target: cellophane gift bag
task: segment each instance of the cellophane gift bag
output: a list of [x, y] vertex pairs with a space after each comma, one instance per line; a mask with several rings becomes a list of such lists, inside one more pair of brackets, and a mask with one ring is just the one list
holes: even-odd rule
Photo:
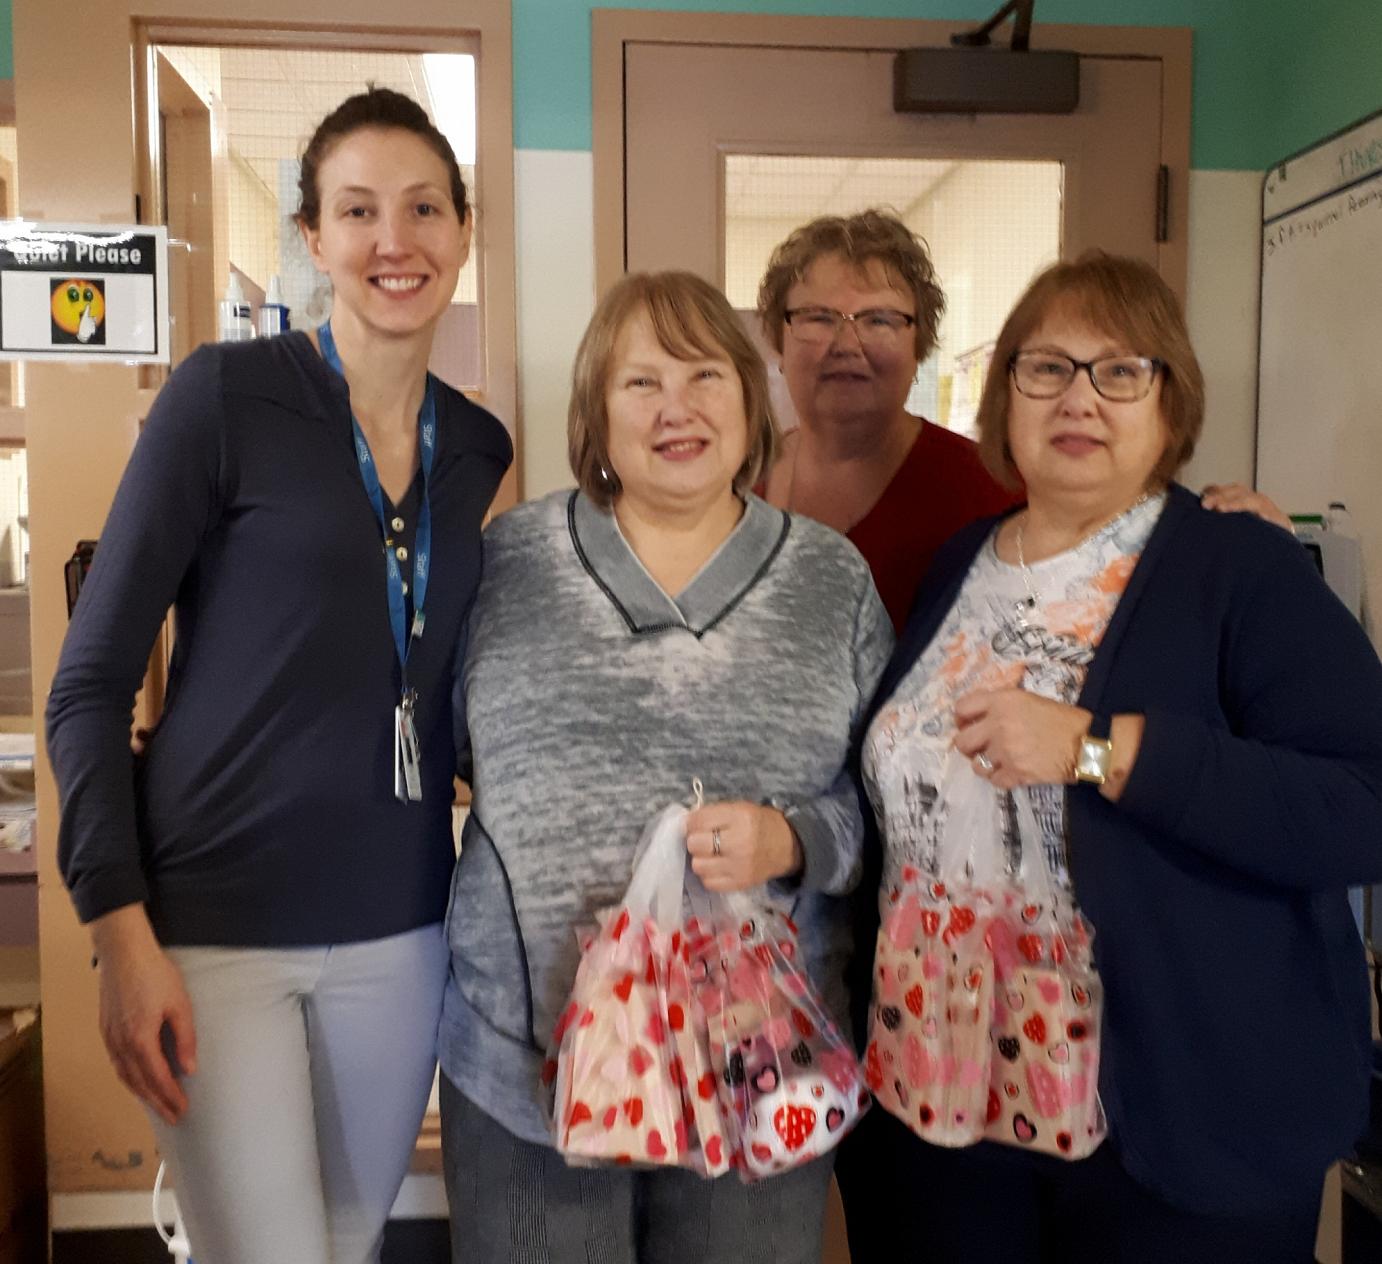
[[881, 1105], [927, 1141], [952, 1148], [972, 1144], [984, 1134], [989, 1104], [994, 971], [986, 936], [1002, 884], [1002, 819], [994, 789], [974, 773], [967, 759], [954, 753], [946, 762], [939, 787], [934, 867], [928, 872], [911, 865], [903, 868], [900, 883], [889, 892], [876, 943], [870, 1027], [865, 1057], [866, 1082]]
[[711, 894], [702, 891], [690, 901], [697, 916], [687, 925], [687, 943], [699, 1013], [708, 1030], [711, 1064], [738, 1171], [749, 1182], [794, 1168], [831, 1150], [847, 1134], [870, 1104], [857, 1059], [810, 981], [801, 962], [796, 928], [789, 916], [747, 893]]
[[648, 827], [640, 843], [630, 884], [621, 905], [604, 913], [598, 930], [585, 946], [569, 1000], [558, 1018], [545, 1074], [552, 1080], [552, 1112], [556, 1147], [569, 1161], [688, 1167], [710, 1176], [728, 1170], [729, 1155], [716, 1107], [705, 1108], [715, 1095], [704, 1031], [695, 1025], [687, 959], [682, 936], [686, 808], [676, 805], [665, 809]]
[[1092, 955], [1092, 930], [1070, 897], [1052, 881], [1027, 790], [1019, 789], [1013, 795], [1022, 847], [1021, 871], [994, 911], [987, 935], [995, 972], [993, 1047], [986, 1139], [1073, 1159], [1088, 1157], [1106, 1136], [1107, 1128], [1098, 1093], [1102, 990]]

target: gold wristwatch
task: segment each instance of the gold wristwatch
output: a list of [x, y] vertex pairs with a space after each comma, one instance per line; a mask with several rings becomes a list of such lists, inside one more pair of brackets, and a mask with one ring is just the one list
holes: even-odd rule
[[1111, 729], [1111, 716], [1105, 713], [1094, 712], [1088, 730], [1081, 739], [1076, 757], [1074, 774], [1077, 781], [1103, 785], [1112, 771], [1113, 745], [1110, 737]]

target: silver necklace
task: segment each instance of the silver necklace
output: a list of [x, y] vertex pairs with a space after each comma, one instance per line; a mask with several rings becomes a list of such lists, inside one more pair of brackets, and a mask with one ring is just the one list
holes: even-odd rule
[[[1034, 612], [1041, 603], [1041, 596], [1030, 568], [1026, 562], [1023, 543], [1023, 536], [1028, 510], [1024, 512], [1017, 524], [1014, 541], [1017, 558], [1027, 597], [1015, 604], [1016, 619], [1020, 626], [1025, 627], [1029, 625]], [[1126, 508], [1100, 523], [1076, 542], [1069, 551], [1074, 551], [1111, 530], [1120, 522], [1152, 497], [1150, 492], [1144, 492]]]

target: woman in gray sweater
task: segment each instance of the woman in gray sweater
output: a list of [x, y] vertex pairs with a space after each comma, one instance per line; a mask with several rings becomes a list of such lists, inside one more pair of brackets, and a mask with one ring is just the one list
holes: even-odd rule
[[838, 1018], [848, 1014], [843, 978], [851, 944], [843, 897], [859, 878], [862, 823], [846, 754], [892, 644], [891, 626], [862, 557], [835, 531], [772, 508], [749, 492], [777, 446], [763, 365], [723, 295], [690, 273], [628, 276], [601, 301], [577, 355], [569, 420], [570, 458], [580, 486], [508, 512], [487, 531], [484, 576], [471, 621], [458, 714], [472, 743], [474, 796], [447, 920], [453, 961], [440, 1037], [444, 1152], [456, 1258], [480, 1264], [816, 1262], [831, 1158], [749, 1186], [730, 1176], [708, 1181], [682, 1169], [568, 1168], [552, 1146], [540, 1078], [544, 1053], [580, 960], [576, 932], [622, 896], [643, 825], [700, 778], [710, 801], [687, 820], [692, 867], [711, 891], [766, 886], [766, 897], [794, 911], [809, 972]]

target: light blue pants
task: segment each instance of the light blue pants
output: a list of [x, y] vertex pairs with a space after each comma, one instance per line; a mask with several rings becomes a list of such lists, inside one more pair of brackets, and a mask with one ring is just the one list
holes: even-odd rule
[[184, 1081], [190, 1109], [175, 1127], [154, 1119], [158, 1142], [172, 1174], [196, 1264], [377, 1264], [388, 1214], [408, 1168], [433, 1080], [436, 1038], [449, 955], [440, 924], [381, 940], [309, 949], [173, 948], [168, 953], [183, 973], [195, 1016], [198, 1073]]

